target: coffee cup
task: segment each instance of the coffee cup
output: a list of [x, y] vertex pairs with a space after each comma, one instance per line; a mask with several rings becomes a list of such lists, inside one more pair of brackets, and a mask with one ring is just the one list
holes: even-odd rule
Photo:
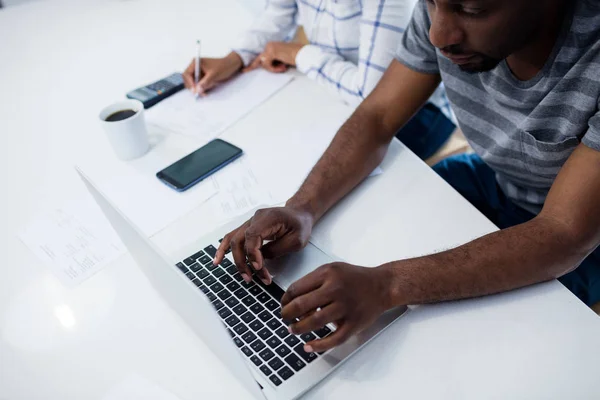
[[126, 100], [114, 103], [104, 108], [100, 113], [99, 118], [109, 141], [118, 158], [125, 161], [131, 160], [140, 157], [146, 153], [150, 147], [144, 114], [144, 106], [139, 100]]

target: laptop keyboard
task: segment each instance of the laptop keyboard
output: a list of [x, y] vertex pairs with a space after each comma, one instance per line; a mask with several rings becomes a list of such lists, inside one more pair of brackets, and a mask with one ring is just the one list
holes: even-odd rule
[[213, 258], [217, 252], [215, 246], [210, 245], [175, 265], [186, 275], [209, 299], [225, 325], [235, 344], [245, 357], [276, 386], [280, 385], [320, 356], [316, 353], [307, 353], [302, 349], [305, 343], [315, 339], [325, 337], [331, 333], [330, 328], [324, 327], [314, 332], [297, 336], [289, 334], [287, 327], [281, 319], [281, 301], [284, 291], [274, 283], [265, 286], [258, 278], [247, 284], [231, 260], [226, 256], [219, 266], [213, 266]]

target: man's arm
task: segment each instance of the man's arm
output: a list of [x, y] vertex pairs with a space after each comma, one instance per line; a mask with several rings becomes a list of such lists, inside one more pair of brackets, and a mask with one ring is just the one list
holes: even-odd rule
[[455, 249], [432, 255], [411, 260], [394, 262], [384, 266], [391, 280], [390, 305], [401, 304], [418, 304], [481, 296], [506, 291], [557, 278], [576, 268], [600, 243], [600, 152], [581, 144], [565, 164], [553, 185], [541, 213], [529, 222], [488, 235]]
[[363, 180], [381, 163], [395, 134], [420, 108], [436, 89], [440, 81], [439, 75], [416, 72], [394, 60], [377, 86], [341, 128], [326, 151], [310, 173], [296, 194], [287, 202], [287, 206], [309, 212], [316, 223], [324, 213]]
[[342, 343], [352, 335], [367, 327], [385, 310], [401, 305], [430, 303], [481, 296], [507, 291], [559, 277], [576, 268], [600, 243], [600, 152], [582, 144], [576, 149], [562, 169], [551, 189], [542, 212], [529, 222], [488, 235], [452, 250], [424, 257], [388, 263], [376, 268], [365, 268], [339, 263], [323, 266], [291, 285], [282, 298], [282, 317], [288, 321], [297, 321], [290, 326], [292, 333], [299, 334], [316, 330], [328, 323], [335, 322], [339, 329], [328, 337], [307, 343], [304, 351], [325, 351]]

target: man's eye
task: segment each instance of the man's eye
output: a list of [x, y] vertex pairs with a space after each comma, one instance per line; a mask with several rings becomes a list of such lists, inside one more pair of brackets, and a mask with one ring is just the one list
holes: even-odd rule
[[481, 15], [484, 11], [483, 9], [473, 8], [463, 8], [462, 7], [461, 12], [465, 14], [474, 16]]

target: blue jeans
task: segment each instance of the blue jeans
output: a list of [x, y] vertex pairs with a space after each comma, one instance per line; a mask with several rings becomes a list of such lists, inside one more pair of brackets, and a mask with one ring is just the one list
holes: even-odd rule
[[428, 102], [396, 135], [398, 139], [419, 157], [422, 159], [426, 159], [433, 155], [448, 139], [456, 128], [452, 121], [447, 118], [437, 107]]
[[[508, 199], [497, 184], [494, 171], [484, 163], [480, 157], [474, 154], [461, 154], [447, 159], [434, 166], [434, 170], [491, 221], [502, 230], [531, 220], [535, 215], [521, 208]], [[582, 262], [578, 268], [560, 278], [559, 281], [585, 303], [590, 306], [600, 302], [600, 247]]]

